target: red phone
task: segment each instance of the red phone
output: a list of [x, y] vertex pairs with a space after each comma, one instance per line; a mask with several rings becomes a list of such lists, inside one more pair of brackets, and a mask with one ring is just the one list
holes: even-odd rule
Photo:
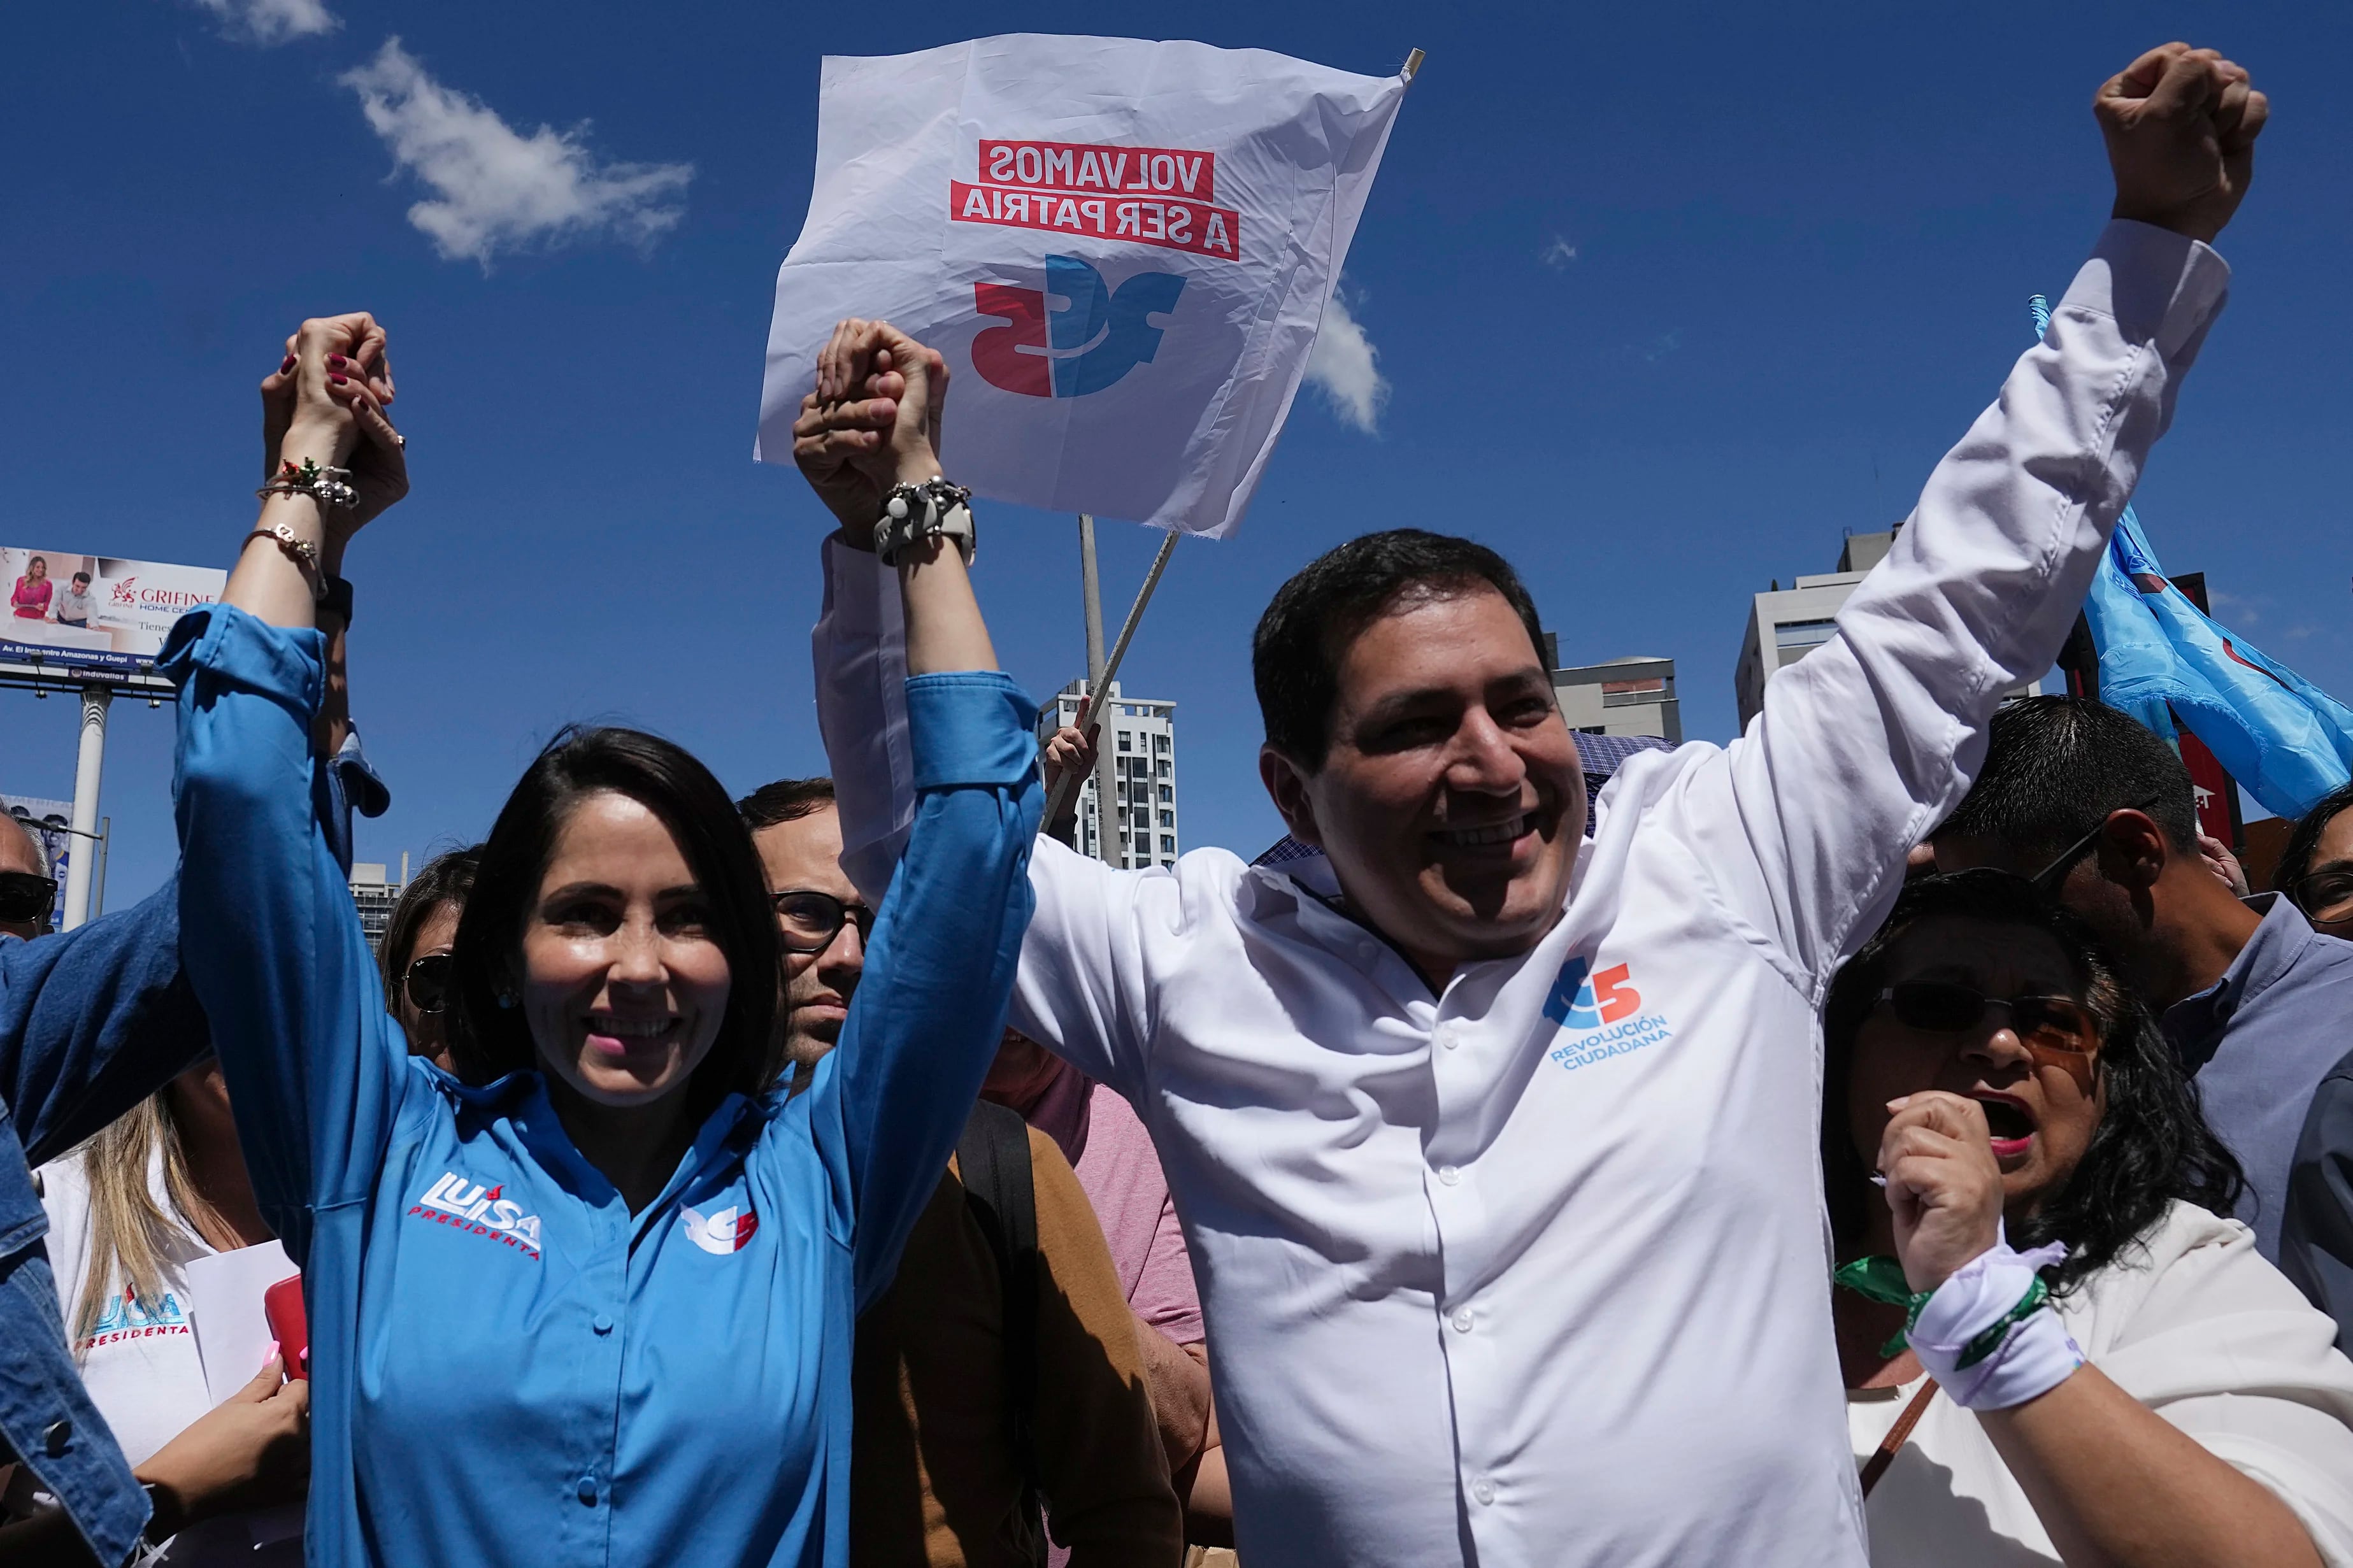
[[278, 1342], [281, 1361], [288, 1381], [308, 1378], [308, 1336], [301, 1276], [298, 1273], [267, 1289], [264, 1294], [265, 1317], [272, 1334]]

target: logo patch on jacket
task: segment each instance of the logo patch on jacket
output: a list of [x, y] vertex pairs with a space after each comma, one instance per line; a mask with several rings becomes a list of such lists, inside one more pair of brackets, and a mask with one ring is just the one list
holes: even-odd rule
[[1545, 1005], [1544, 1016], [1561, 1026], [1562, 1040], [1549, 1052], [1550, 1059], [1568, 1071], [1659, 1044], [1672, 1037], [1672, 1031], [1662, 1016], [1642, 1011], [1642, 997], [1631, 982], [1630, 964], [1620, 963], [1595, 973], [1588, 959], [1578, 955], [1566, 963]]
[[716, 1256], [727, 1256], [742, 1250], [756, 1231], [758, 1223], [755, 1212], [732, 1205], [707, 1216], [690, 1206], [681, 1205], [681, 1222], [685, 1234], [701, 1249]]
[[514, 1247], [534, 1260], [540, 1258], [541, 1220], [536, 1215], [523, 1215], [519, 1205], [503, 1197], [503, 1184], [486, 1186], [450, 1171], [437, 1180], [407, 1212], [410, 1216], [418, 1216]]

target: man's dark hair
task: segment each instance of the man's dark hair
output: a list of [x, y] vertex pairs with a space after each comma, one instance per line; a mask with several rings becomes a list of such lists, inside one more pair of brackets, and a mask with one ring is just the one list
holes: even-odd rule
[[1491, 589], [1501, 595], [1524, 624], [1539, 665], [1545, 640], [1534, 602], [1512, 567], [1496, 552], [1470, 540], [1411, 528], [1363, 535], [1330, 550], [1297, 573], [1279, 589], [1257, 625], [1252, 649], [1253, 679], [1268, 743], [1303, 769], [1319, 771], [1328, 753], [1340, 662], [1348, 645], [1371, 623], [1389, 613]]
[[2054, 938], [2073, 969], [2101, 1037], [2093, 1069], [2105, 1103], [2100, 1120], [2073, 1173], [2024, 1222], [2006, 1226], [2010, 1244], [2021, 1251], [2060, 1239], [2071, 1249], [2052, 1281], [2062, 1291], [2112, 1260], [2158, 1221], [2175, 1198], [2228, 1217], [2244, 1185], [2241, 1167], [2203, 1121], [2196, 1092], [2151, 1010], [2124, 984], [2114, 963], [2083, 924], [2022, 879], [1991, 869], [1920, 879], [1905, 887], [1887, 921], [1834, 978], [1824, 1001], [1825, 1098], [1820, 1141], [1832, 1235], [1849, 1245], [1864, 1234], [1865, 1205], [1883, 1201], [1849, 1133], [1847, 1096], [1850, 1068], [1862, 1023], [1878, 1005], [1894, 951], [1925, 921], [1953, 917], [2039, 929]]
[[788, 822], [800, 820], [835, 804], [837, 796], [831, 778], [819, 776], [808, 778], [778, 780], [761, 786], [735, 803], [735, 807], [751, 831], [755, 833]]
[[428, 860], [406, 884], [389, 918], [379, 951], [379, 967], [387, 1003], [397, 997], [421, 930], [438, 910], [453, 905], [461, 912], [471, 892], [479, 867], [482, 847], [479, 844], [444, 852]]
[[783, 974], [778, 932], [764, 870], [745, 826], [715, 777], [693, 756], [670, 741], [625, 728], [567, 729], [550, 742], [518, 782], [480, 848], [480, 865], [452, 948], [451, 1049], [460, 1077], [476, 1085], [536, 1064], [534, 1047], [522, 1007], [499, 1004], [521, 982], [521, 936], [563, 825], [585, 797], [608, 790], [635, 801], [655, 815], [672, 835], [709, 906], [708, 931], [726, 958], [732, 984], [717, 1037], [692, 1081], [689, 1109], [699, 1120], [731, 1090], [756, 1096], [770, 1088], [781, 1059], [776, 1016]]
[[2039, 695], [2005, 705], [1992, 718], [1986, 758], [1974, 786], [1931, 837], [1988, 841], [2003, 845], [2025, 859], [2056, 855], [2121, 809], [2142, 809], [2159, 826], [2174, 851], [2187, 856], [2197, 852], [2198, 828], [2191, 776], [2172, 746], [2134, 719], [2094, 700]]
[[2335, 817], [2353, 807], [2353, 782], [2329, 793], [2296, 822], [2276, 864], [2272, 880], [2273, 889], [2291, 894], [2295, 884], [2310, 873], [2320, 838]]
[[88, 572], [78, 572], [72, 574], [71, 583], [88, 583], [93, 580]]

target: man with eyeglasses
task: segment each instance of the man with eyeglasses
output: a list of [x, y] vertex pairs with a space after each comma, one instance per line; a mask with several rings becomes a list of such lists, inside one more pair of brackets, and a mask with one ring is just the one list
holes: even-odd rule
[[0, 827], [0, 934], [30, 939], [46, 933], [58, 883], [49, 876], [42, 851], [25, 824], [11, 814], [0, 813], [7, 820]]
[[[1041, 1494], [1069, 1568], [1175, 1568], [1183, 1552], [1181, 1522], [1121, 1280], [1085, 1194], [1057, 1145], [1005, 1108], [983, 1104], [907, 1241], [892, 1285], [860, 1317], [854, 1362], [850, 1553], [866, 1568], [1026, 1568], [1049, 1562], [1037, 1504]], [[875, 912], [839, 868], [840, 824], [829, 779], [771, 783], [738, 803], [769, 877], [785, 953], [787, 1057], [801, 1073], [835, 1047], [860, 982]], [[1010, 1184], [982, 1173], [981, 1163], [1019, 1167]]]
[[2353, 944], [2316, 933], [2299, 907], [2278, 892], [2236, 898], [2200, 854], [2191, 777], [2171, 745], [2131, 718], [2092, 700], [2040, 696], [2010, 705], [1994, 717], [1985, 765], [1971, 791], [1931, 838], [1939, 869], [1992, 867], [2031, 878], [2090, 925], [2161, 1018], [2185, 1068], [2195, 1079], [2208, 1122], [2243, 1165], [2249, 1184], [2237, 1215], [2253, 1228], [2263, 1257], [2279, 1263], [2293, 1156], [2317, 1085], [2347, 1052], [2353, 1016]]

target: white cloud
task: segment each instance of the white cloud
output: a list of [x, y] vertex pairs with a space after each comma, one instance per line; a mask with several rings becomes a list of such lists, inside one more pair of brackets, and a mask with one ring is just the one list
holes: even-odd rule
[[1577, 247], [1557, 233], [1539, 255], [1539, 260], [1545, 265], [1556, 270], [1565, 270], [1568, 265], [1577, 259], [1578, 253]]
[[586, 145], [585, 126], [560, 132], [544, 124], [526, 137], [483, 102], [434, 80], [396, 37], [388, 38], [374, 60], [339, 79], [359, 94], [366, 119], [392, 153], [397, 167], [413, 174], [436, 195], [410, 207], [407, 216], [446, 259], [473, 259], [486, 268], [496, 252], [607, 233], [643, 244], [675, 226], [683, 215], [682, 194], [693, 173], [691, 164], [599, 163]]
[[1350, 310], [1344, 293], [1336, 289], [1324, 313], [1318, 335], [1311, 352], [1306, 371], [1307, 380], [1323, 392], [1342, 421], [1366, 434], [1376, 434], [1378, 417], [1391, 388], [1377, 368], [1378, 353]]
[[221, 18], [230, 35], [266, 47], [334, 31], [342, 24], [322, 0], [196, 0], [203, 8]]

